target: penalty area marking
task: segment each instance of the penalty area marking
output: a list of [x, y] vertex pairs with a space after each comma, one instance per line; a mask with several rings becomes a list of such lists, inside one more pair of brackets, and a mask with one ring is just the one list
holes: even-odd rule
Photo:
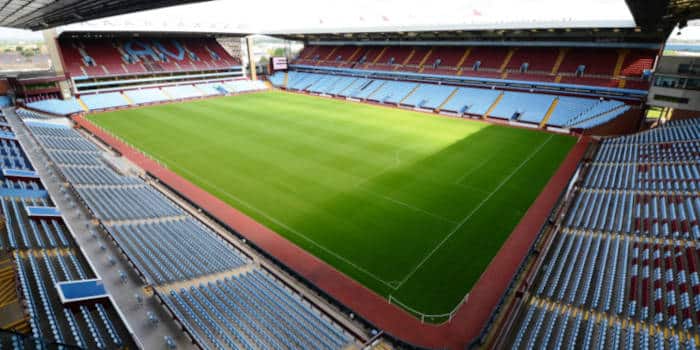
[[456, 232], [496, 193], [526, 164], [552, 139], [553, 135], [550, 135], [545, 141], [528, 155], [503, 181], [486, 197], [451, 231], [418, 263], [401, 282], [395, 289], [396, 290], [400, 289], [405, 283], [407, 281], [429, 260], [436, 251], [440, 249], [445, 242]]

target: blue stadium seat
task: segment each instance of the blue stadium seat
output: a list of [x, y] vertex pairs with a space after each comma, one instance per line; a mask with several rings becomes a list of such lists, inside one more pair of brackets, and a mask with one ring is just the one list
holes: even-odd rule
[[84, 112], [84, 110], [75, 98], [71, 98], [66, 100], [50, 99], [33, 102], [27, 104], [28, 107], [52, 114], [63, 115], [67, 115], [82, 112]]
[[119, 92], [114, 92], [110, 93], [102, 93], [89, 95], [85, 95], [81, 96], [81, 99], [90, 110], [97, 110], [128, 106], [128, 102], [124, 98]]

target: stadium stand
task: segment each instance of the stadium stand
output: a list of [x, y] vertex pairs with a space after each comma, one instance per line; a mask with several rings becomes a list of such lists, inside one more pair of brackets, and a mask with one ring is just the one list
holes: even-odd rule
[[26, 107], [57, 115], [66, 115], [90, 111], [98, 111], [140, 105], [167, 102], [173, 100], [181, 100], [236, 93], [266, 90], [268, 88], [264, 82], [244, 79], [238, 79], [212, 83], [191, 84], [127, 90], [122, 92], [100, 92], [93, 94], [83, 94], [79, 99], [74, 98], [67, 100], [50, 99], [27, 103]]
[[277, 71], [268, 77], [269, 81], [274, 85], [276, 86], [280, 86], [284, 85], [284, 81], [286, 73], [281, 71]]
[[[232, 348], [268, 348], [290, 343], [299, 348], [343, 348], [356, 342], [354, 337], [316, 307], [251, 260], [248, 256], [198, 221], [141, 179], [119, 174], [104, 164], [97, 148], [76, 131], [62, 126], [25, 122], [31, 132], [89, 208], [101, 221], [110, 235], [146, 281], [157, 286], [156, 291], [174, 316], [201, 348], [222, 348], [223, 343]], [[105, 345], [109, 338], [99, 332], [100, 337], [93, 341]], [[205, 283], [196, 282], [207, 276], [217, 276]], [[241, 87], [251, 88], [251, 84], [242, 83]]]
[[457, 88], [452, 86], [421, 84], [415, 91], [402, 102], [402, 104], [417, 107], [429, 109], [437, 109]]
[[522, 93], [514, 92], [504, 92], [503, 96], [489, 116], [492, 117], [503, 118], [511, 120], [517, 120], [539, 124], [544, 117], [547, 111], [554, 101], [555, 97], [550, 95]]
[[129, 90], [124, 92], [124, 95], [128, 97], [134, 104], [147, 104], [168, 101], [169, 99], [160, 89], [156, 88], [149, 88], [147, 89]]
[[191, 85], [183, 85], [181, 86], [173, 86], [165, 87], [162, 89], [166, 95], [172, 97], [170, 98], [175, 100], [182, 99], [189, 99], [198, 97], [202, 97], [202, 93], [193, 86]]
[[385, 103], [392, 103], [396, 104], [400, 102], [414, 89], [419, 85], [415, 83], [387, 81], [378, 81], [381, 85], [378, 89], [372, 92], [367, 98], [369, 100]]
[[349, 96], [358, 99], [365, 99], [369, 98], [372, 94], [383, 86], [387, 82], [383, 80], [369, 80], [361, 85], [352, 90]]
[[[30, 217], [27, 207], [54, 207], [52, 200], [38, 180], [17, 180], [5, 178], [0, 193], [0, 207], [3, 215], [5, 228], [0, 236], [0, 248], [12, 258], [3, 262], [11, 261], [15, 267], [11, 270], [3, 270], [3, 276], [13, 276], [17, 286], [17, 298], [3, 301], [2, 308], [14, 303], [21, 303], [26, 311], [26, 320], [32, 339], [28, 342], [15, 336], [11, 345], [2, 344], [14, 349], [33, 348], [43, 348], [55, 343], [84, 348], [106, 349], [131, 348], [136, 347], [131, 335], [109, 299], [87, 300], [77, 308], [62, 303], [55, 285], [59, 282], [83, 280], [95, 278], [95, 274], [85, 261], [70, 231], [61, 217]], [[20, 170], [33, 172], [33, 168], [19, 143], [14, 140], [1, 139], [0, 150], [3, 160], [0, 164], [4, 174], [7, 170]], [[25, 190], [9, 192], [5, 189], [20, 189]], [[11, 286], [16, 286], [14, 281], [5, 281]], [[2, 285], [2, 296], [8, 284]]]
[[52, 99], [47, 99], [29, 103], [25, 104], [30, 108], [49, 113], [60, 115], [68, 115], [82, 112], [86, 111], [83, 108], [75, 98], [71, 98], [66, 100]]
[[[614, 100], [599, 100], [595, 99], [552, 95], [539, 93], [528, 93], [476, 88], [470, 88], [439, 84], [420, 83], [361, 78], [290, 71], [288, 75], [288, 87], [294, 90], [372, 101], [382, 103], [397, 104], [461, 115], [484, 116], [493, 105], [494, 108], [488, 116], [496, 118], [535, 124], [543, 123], [547, 126], [575, 129], [589, 129], [607, 123], [631, 109], [625, 103]], [[283, 79], [274, 77], [270, 82], [282, 88]], [[546, 121], [547, 114], [551, 106], [555, 106]], [[277, 77], [284, 73], [277, 72]]]
[[80, 97], [83, 103], [91, 110], [98, 110], [115, 108], [128, 106], [128, 102], [124, 98], [121, 93], [115, 92], [110, 93], [106, 93], [90, 95], [84, 95]]
[[458, 88], [458, 91], [453, 96], [442, 108], [445, 111], [461, 114], [467, 113], [473, 115], [482, 115], [487, 112], [488, 108], [494, 103], [499, 96], [501, 92], [494, 90], [467, 88]]
[[249, 263], [249, 259], [230, 247], [209, 230], [189, 219], [179, 220], [161, 220], [155, 223], [114, 225], [109, 227], [110, 232], [124, 249], [127, 249], [129, 255], [137, 256], [137, 264], [141, 270], [145, 271], [146, 279], [153, 282], [162, 283], [188, 279], [233, 269]]
[[603, 140], [595, 154], [584, 166], [581, 180], [576, 183], [575, 197], [565, 214], [561, 228], [557, 230], [543, 255], [544, 259], [508, 339], [508, 346], [514, 348], [536, 346], [544, 348], [579, 343], [584, 347], [631, 347], [636, 348], [661, 347], [693, 349], [697, 347], [697, 324], [700, 313], [700, 281], [697, 268], [699, 256], [694, 243], [700, 236], [697, 220], [699, 207], [695, 192], [699, 174], [697, 168], [697, 147], [700, 141], [700, 121], [694, 119], [668, 122], [663, 126], [636, 134]]
[[219, 83], [208, 83], [206, 84], [195, 84], [195, 87], [205, 96], [210, 96], [221, 95], [225, 94], [229, 92], [224, 86], [223, 84]]
[[322, 314], [311, 305], [298, 297], [281, 283], [260, 269], [255, 269], [234, 277], [171, 291], [167, 302], [181, 320], [185, 320], [191, 328], [193, 322], [205, 335], [212, 344], [226, 344], [232, 348], [236, 348], [234, 339], [243, 344], [243, 348], [278, 348], [287, 343], [295, 348], [341, 349], [352, 343], [352, 338], [343, 330], [327, 320]]
[[227, 53], [214, 38], [175, 38], [165, 39], [152, 37], [123, 39], [119, 38], [75, 38], [69, 37], [60, 39], [59, 46], [67, 66], [67, 70], [72, 77], [89, 77], [135, 75], [154, 72], [170, 72], [216, 70], [226, 69], [241, 64], [238, 60]]
[[[366, 48], [354, 46], [314, 46], [304, 48], [292, 65], [303, 65], [352, 68], [370, 70], [385, 70], [426, 74], [453, 75], [487, 78], [550, 82], [611, 87], [622, 87], [622, 79], [626, 88], [647, 89], [649, 85], [647, 72], [651, 70], [657, 53], [653, 50], [643, 49], [635, 49], [548, 47], [502, 47], [486, 46], [458, 47], [422, 46], [416, 47], [398, 46], [374, 47]], [[323, 60], [323, 54], [333, 53], [333, 60]], [[358, 50], [364, 53], [355, 55], [349, 54]], [[618, 61], [622, 62], [619, 71], [616, 69]]]
[[231, 92], [237, 93], [242, 92], [246, 92], [259, 91], [268, 89], [267, 85], [263, 82], [258, 80], [254, 81], [250, 80], [238, 79], [240, 80], [235, 80], [225, 83], [225, 86], [228, 87]]

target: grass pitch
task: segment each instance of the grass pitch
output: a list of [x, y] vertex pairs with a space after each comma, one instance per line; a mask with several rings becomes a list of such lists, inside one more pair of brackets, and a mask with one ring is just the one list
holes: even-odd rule
[[279, 92], [268, 92], [91, 115], [93, 121], [163, 162], [171, 169], [382, 295], [389, 296], [418, 311], [429, 314], [449, 313], [468, 292], [574, 144], [573, 137], [434, 116], [408, 111]]

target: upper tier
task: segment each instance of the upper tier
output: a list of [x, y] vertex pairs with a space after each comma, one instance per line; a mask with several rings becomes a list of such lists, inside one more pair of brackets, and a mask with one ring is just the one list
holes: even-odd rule
[[656, 57], [656, 51], [647, 49], [530, 47], [480, 46], [469, 47], [449, 46], [328, 46], [310, 45], [304, 48], [297, 59], [293, 63], [298, 64], [376, 70], [385, 70], [494, 78], [614, 87], [646, 90], [649, 86], [648, 77]]
[[59, 44], [64, 63], [65, 70], [74, 78], [79, 77], [92, 77], [170, 72], [195, 71], [225, 69], [233, 66], [240, 65], [240, 59], [232, 56], [213, 38], [100, 38], [96, 39], [88, 38], [60, 38]]

